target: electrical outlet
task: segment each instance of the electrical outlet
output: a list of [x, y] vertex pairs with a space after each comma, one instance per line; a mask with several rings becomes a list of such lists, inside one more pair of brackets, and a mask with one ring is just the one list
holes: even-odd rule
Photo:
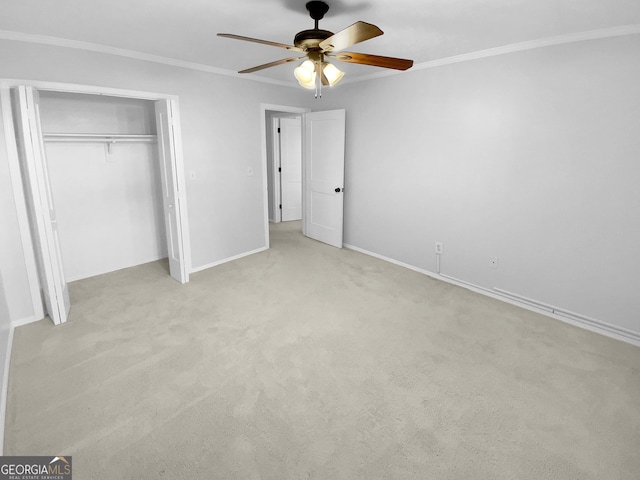
[[443, 243], [441, 242], [436, 241], [435, 244], [435, 253], [439, 255], [443, 254]]
[[489, 257], [489, 267], [495, 269], [499, 268], [498, 267], [498, 257], [493, 256], [495, 257]]

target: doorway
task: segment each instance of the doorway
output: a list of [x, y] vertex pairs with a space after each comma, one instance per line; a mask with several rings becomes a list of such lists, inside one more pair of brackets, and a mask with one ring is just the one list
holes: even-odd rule
[[281, 219], [279, 190], [276, 186], [276, 164], [273, 145], [279, 144], [280, 140], [274, 133], [277, 118], [301, 117], [301, 125], [299, 143], [302, 147], [301, 181], [300, 188], [302, 194], [301, 217], [301, 231], [303, 235], [339, 248], [343, 246], [344, 169], [345, 151], [345, 110], [332, 110], [313, 112], [307, 109], [267, 105], [262, 104], [261, 108], [264, 184], [265, 226], [265, 245], [269, 248], [269, 224]]
[[270, 197], [272, 204], [270, 208], [270, 221], [274, 223], [295, 221], [302, 220], [302, 119], [301, 115], [293, 116], [274, 115], [272, 119], [273, 146], [272, 150], [271, 169], [273, 177], [270, 182], [273, 187], [273, 193]]
[[[312, 110], [298, 107], [262, 104], [261, 109], [262, 135], [262, 151], [265, 180], [264, 188], [265, 196], [265, 233], [266, 245], [269, 246], [270, 230], [270, 225], [282, 222], [285, 209], [284, 221], [297, 220], [293, 225], [299, 225], [301, 232], [302, 203], [302, 115]], [[285, 168], [285, 182], [282, 174], [280, 137], [277, 131], [279, 127], [282, 135], [282, 119], [286, 119], [289, 135], [293, 136], [290, 148], [296, 150], [296, 143], [300, 147], [299, 164], [299, 169], [296, 169], [295, 164]], [[296, 205], [295, 197], [299, 188], [300, 194], [300, 206]], [[300, 178], [300, 183], [296, 185], [295, 180], [296, 176]], [[296, 134], [296, 123], [300, 126]], [[299, 218], [297, 212], [298, 207], [300, 211]], [[287, 169], [292, 174], [287, 175]], [[285, 186], [283, 191], [283, 182]]]

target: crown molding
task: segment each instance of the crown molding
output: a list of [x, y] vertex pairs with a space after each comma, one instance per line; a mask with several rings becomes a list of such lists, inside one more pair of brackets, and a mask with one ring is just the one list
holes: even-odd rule
[[[640, 34], [640, 23], [621, 26], [587, 31], [544, 38], [476, 51], [468, 53], [416, 64], [409, 70], [404, 72], [393, 70], [387, 70], [344, 80], [343, 84], [355, 83], [428, 69], [458, 63], [523, 51], [563, 44], [606, 38]], [[114, 47], [87, 42], [65, 39], [56, 37], [5, 30], [0, 30], [0, 39], [62, 47], [113, 55], [194, 70], [235, 78], [288, 87], [298, 87], [297, 83], [272, 79], [257, 75], [241, 75], [234, 71], [203, 64], [191, 62]]]
[[0, 39], [68, 48], [112, 55], [193, 70], [241, 79], [245, 79], [282, 86], [293, 87], [298, 83], [276, 80], [256, 75], [241, 75], [234, 71], [203, 64], [192, 62], [125, 49], [98, 44], [87, 42], [72, 40], [49, 36], [25, 33], [7, 30], [0, 30]]
[[577, 42], [630, 35], [640, 34], [640, 23], [622, 26], [581, 32], [544, 38], [476, 51], [468, 53], [416, 64], [409, 70], [402, 72], [391, 70], [378, 72], [343, 81], [344, 84], [364, 81], [433, 68], [458, 63], [534, 49]]

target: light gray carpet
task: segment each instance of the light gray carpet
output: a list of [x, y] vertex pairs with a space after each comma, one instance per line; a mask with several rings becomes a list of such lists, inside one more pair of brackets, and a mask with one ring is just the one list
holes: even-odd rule
[[297, 223], [273, 227], [271, 250], [192, 275], [190, 284], [182, 286], [169, 278], [163, 261], [72, 283], [72, 313], [68, 324], [54, 328], [47, 319], [15, 330], [9, 389], [5, 443], [7, 455], [72, 455], [76, 479], [349, 479], [574, 479], [589, 480], [638, 479], [640, 474], [640, 348], [609, 339], [351, 251], [335, 249], [302, 237]]

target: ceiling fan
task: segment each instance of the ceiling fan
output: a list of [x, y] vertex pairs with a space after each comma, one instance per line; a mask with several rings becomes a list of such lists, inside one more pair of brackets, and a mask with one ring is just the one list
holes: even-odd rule
[[302, 59], [307, 59], [295, 69], [294, 73], [301, 86], [311, 89], [316, 88], [316, 97], [319, 88], [323, 85], [332, 87], [345, 75], [334, 65], [326, 61], [326, 57], [343, 62], [375, 66], [399, 70], [408, 70], [413, 64], [413, 60], [351, 52], [343, 52], [342, 50], [358, 43], [365, 41], [383, 34], [377, 26], [365, 22], [359, 21], [335, 34], [326, 30], [318, 29], [319, 22], [329, 10], [329, 5], [322, 1], [312, 0], [305, 5], [315, 23], [314, 29], [300, 31], [296, 34], [292, 45], [285, 44], [220, 32], [217, 36], [269, 45], [304, 54], [300, 56], [287, 58], [239, 71], [241, 74], [253, 72]]

